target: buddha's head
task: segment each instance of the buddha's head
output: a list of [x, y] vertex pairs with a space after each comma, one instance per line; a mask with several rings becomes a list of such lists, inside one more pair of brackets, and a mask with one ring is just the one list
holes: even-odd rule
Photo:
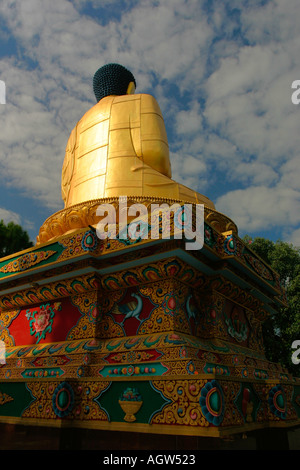
[[132, 73], [123, 66], [115, 63], [105, 65], [98, 69], [93, 78], [93, 87], [94, 93], [98, 102], [103, 98], [107, 96], [114, 95], [123, 95], [130, 94], [134, 93], [136, 86], [136, 82], [134, 77]]

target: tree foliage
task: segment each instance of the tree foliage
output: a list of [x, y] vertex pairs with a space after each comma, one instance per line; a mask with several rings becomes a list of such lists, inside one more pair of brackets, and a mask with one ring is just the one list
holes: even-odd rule
[[269, 318], [263, 325], [263, 332], [266, 355], [270, 361], [278, 362], [285, 366], [295, 376], [300, 376], [300, 364], [296, 365], [292, 363], [292, 343], [296, 340], [300, 340], [300, 249], [292, 245], [280, 240], [274, 242], [264, 238], [258, 237], [254, 239], [246, 235], [243, 240], [248, 243], [250, 248], [263, 260], [271, 266], [279, 275], [282, 283], [286, 290], [288, 305], [287, 307], [281, 307], [278, 312]]
[[4, 257], [23, 250], [29, 248], [33, 246], [33, 244], [29, 237], [28, 233], [19, 225], [13, 222], [9, 222], [6, 226], [3, 221], [4, 220], [0, 220], [0, 258]]

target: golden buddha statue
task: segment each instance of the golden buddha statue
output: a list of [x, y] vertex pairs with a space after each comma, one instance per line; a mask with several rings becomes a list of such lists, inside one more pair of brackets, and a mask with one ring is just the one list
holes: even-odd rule
[[109, 64], [100, 68], [94, 75], [93, 86], [97, 102], [79, 121], [72, 131], [67, 143], [62, 172], [62, 196], [64, 203], [64, 208], [48, 218], [41, 227], [37, 239], [37, 244], [44, 243], [79, 229], [97, 225], [96, 211], [100, 204], [111, 203], [118, 205], [119, 197], [125, 196], [133, 202], [152, 203], [150, 201], [203, 204], [206, 218], [222, 231], [227, 230], [236, 230], [235, 224], [227, 218], [215, 211], [214, 204], [206, 197], [172, 179], [167, 135], [161, 111], [157, 102], [153, 96], [146, 94], [135, 94], [136, 82], [131, 72], [119, 64]]
[[213, 203], [206, 197], [172, 180], [167, 136], [161, 111], [155, 98], [147, 94], [135, 94], [136, 83], [132, 73], [119, 64], [108, 64], [97, 71], [93, 79], [94, 91], [98, 102], [83, 116], [72, 131], [67, 145], [62, 174], [62, 195], [66, 208], [90, 200], [123, 196], [154, 196], [204, 204], [213, 208]]

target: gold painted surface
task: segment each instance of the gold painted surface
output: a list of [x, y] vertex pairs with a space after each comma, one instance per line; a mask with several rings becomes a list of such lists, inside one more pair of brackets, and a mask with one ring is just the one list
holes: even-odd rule
[[[221, 437], [232, 436], [232, 434], [254, 431], [259, 429], [263, 429], [269, 427], [261, 423], [246, 423], [242, 426], [232, 427], [193, 427], [192, 428], [185, 425], [164, 425], [137, 423], [115, 422], [111, 422], [95, 420], [82, 420], [82, 421], [58, 419], [23, 418], [8, 416], [0, 416], [0, 423], [5, 423], [17, 425], [36, 426], [43, 426], [51, 428], [71, 427], [73, 428], [112, 431], [123, 431], [145, 433], [145, 434], [178, 435], [188, 436]], [[278, 429], [282, 428], [286, 428], [299, 425], [298, 420], [285, 422], [277, 421], [272, 422], [272, 428]]]
[[62, 173], [62, 195], [66, 208], [91, 200], [129, 195], [134, 196], [154, 196], [177, 199], [197, 203], [202, 203], [209, 207], [214, 208], [213, 203], [206, 197], [182, 185], [171, 179], [171, 168], [168, 141], [164, 122], [160, 108], [154, 97], [146, 94], [131, 94], [120, 96], [109, 96], [102, 99], [85, 114], [72, 131], [67, 144]]

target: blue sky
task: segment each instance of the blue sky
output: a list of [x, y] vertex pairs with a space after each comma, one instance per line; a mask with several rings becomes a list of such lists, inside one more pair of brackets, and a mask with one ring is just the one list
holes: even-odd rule
[[291, 83], [300, 78], [300, 10], [298, 0], [89, 0], [2, 0], [0, 6], [0, 79], [6, 83], [6, 105], [0, 104], [0, 217], [6, 222], [11, 220], [22, 225], [34, 241], [45, 219], [63, 207], [60, 188], [62, 162], [69, 133], [85, 111], [95, 104], [91, 79], [99, 67], [110, 62], [118, 62], [131, 70], [137, 80], [137, 93], [151, 93], [158, 101], [164, 116], [169, 142], [173, 178], [207, 196], [215, 202], [216, 209], [232, 218], [238, 225], [240, 235], [264, 236], [275, 241], [279, 238], [300, 247], [300, 108], [291, 101]]

